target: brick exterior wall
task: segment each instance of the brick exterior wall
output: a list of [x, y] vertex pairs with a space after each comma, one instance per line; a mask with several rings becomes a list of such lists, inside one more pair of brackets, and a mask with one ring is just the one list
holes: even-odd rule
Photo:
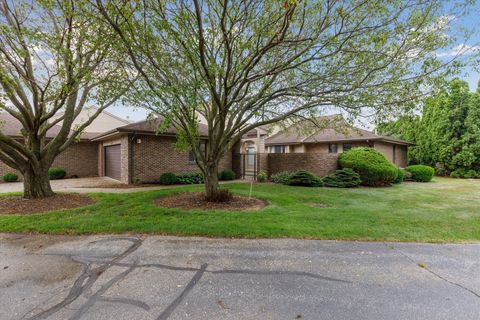
[[[407, 147], [400, 145], [395, 145], [390, 143], [382, 142], [375, 142], [374, 148], [380, 152], [391, 162], [398, 166], [403, 168], [407, 166], [408, 161], [407, 156]], [[394, 155], [394, 145], [395, 147], [395, 158]]]
[[[176, 140], [175, 137], [156, 136], [145, 135], [143, 136], [137, 136], [132, 143], [131, 151], [132, 155], [132, 163], [131, 167], [133, 167], [131, 178], [138, 179], [142, 182], [150, 182], [158, 180], [161, 174], [167, 172], [179, 173], [200, 172], [198, 166], [194, 163], [189, 162], [189, 153], [176, 150], [175, 145]], [[230, 151], [220, 162], [219, 166], [219, 170], [232, 169], [232, 159]], [[208, 151], [208, 143], [207, 145], [207, 153]], [[140, 138], [140, 143], [137, 142]]]
[[268, 155], [268, 171], [269, 175], [284, 171], [307, 170], [321, 177], [325, 176], [334, 172], [338, 167], [338, 154], [320, 153], [282, 153], [284, 154], [276, 153], [278, 154], [273, 153]]
[[[52, 166], [55, 167], [60, 167], [65, 169], [67, 173], [67, 177], [77, 176], [80, 177], [85, 177], [98, 176], [98, 144], [95, 142], [80, 142], [78, 143], [74, 143], [56, 158]], [[2, 162], [0, 162], [0, 179], [3, 183], [2, 176], [8, 172], [15, 172], [17, 171], [9, 167]], [[17, 172], [21, 181], [21, 174]]]

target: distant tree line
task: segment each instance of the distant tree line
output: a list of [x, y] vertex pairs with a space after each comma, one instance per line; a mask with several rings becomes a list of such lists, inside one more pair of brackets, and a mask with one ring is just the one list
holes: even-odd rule
[[420, 111], [420, 115], [411, 115], [403, 116], [396, 120], [380, 124], [377, 128], [379, 133], [398, 137], [416, 143], [409, 150], [409, 164], [425, 164], [435, 167], [437, 175], [449, 175], [456, 177], [476, 178], [480, 176], [480, 87], [475, 92], [471, 92], [467, 82], [457, 79], [451, 81], [447, 87], [440, 90], [435, 94], [426, 99]]

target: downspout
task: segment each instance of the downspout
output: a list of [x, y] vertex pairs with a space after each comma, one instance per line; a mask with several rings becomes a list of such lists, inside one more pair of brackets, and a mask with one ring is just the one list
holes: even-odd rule
[[134, 132], [129, 141], [131, 146], [130, 149], [130, 153], [129, 170], [129, 174], [128, 181], [129, 179], [129, 184], [133, 181], [134, 175], [134, 164], [135, 146], [135, 140], [137, 136], [137, 132]]

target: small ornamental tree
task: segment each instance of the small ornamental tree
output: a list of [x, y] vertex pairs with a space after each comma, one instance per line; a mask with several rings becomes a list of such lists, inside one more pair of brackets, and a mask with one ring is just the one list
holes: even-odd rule
[[[132, 65], [141, 75], [132, 102], [148, 106], [155, 113], [165, 117], [164, 127], [173, 124], [176, 128], [181, 142], [190, 147], [195, 154], [198, 166], [204, 175], [207, 198], [213, 199], [212, 194], [218, 191], [218, 169], [220, 159], [227, 154], [245, 133], [259, 126], [282, 121], [294, 117], [314, 119], [326, 109], [335, 106], [356, 115], [365, 106], [378, 112], [404, 106], [422, 95], [436, 76], [444, 76], [450, 70], [437, 60], [436, 50], [448, 45], [450, 39], [443, 34], [452, 20], [442, 14], [442, 1], [369, 1], [233, 0], [167, 0], [163, 1], [145, 0], [124, 1], [110, 0], [94, 0], [107, 23], [120, 37], [119, 49], [128, 53]], [[203, 117], [208, 125], [208, 153], [203, 153], [199, 138], [198, 127], [199, 117]]]
[[[47, 197], [53, 195], [49, 180], [48, 171], [56, 157], [78, 139], [84, 129], [106, 108], [114, 103], [128, 88], [128, 75], [120, 64], [123, 59], [118, 51], [113, 50], [112, 43], [117, 34], [95, 23], [95, 19], [83, 13], [94, 11], [86, 1], [60, 0], [12, 1], [0, 0], [0, 112], [7, 112], [21, 124], [21, 139], [14, 139], [3, 132], [0, 122], [0, 161], [22, 173], [24, 182], [24, 197], [29, 198]], [[80, 112], [90, 105], [96, 105], [99, 109], [81, 124], [73, 125]], [[47, 133], [55, 127], [56, 135], [47, 140]]]

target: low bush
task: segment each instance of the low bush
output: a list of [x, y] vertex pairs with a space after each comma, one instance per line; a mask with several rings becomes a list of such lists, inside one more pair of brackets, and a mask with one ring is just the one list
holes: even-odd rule
[[257, 181], [261, 183], [265, 182], [267, 179], [267, 173], [264, 171], [260, 171], [257, 176]]
[[469, 170], [465, 173], [464, 178], [469, 179], [474, 179], [478, 178], [478, 175], [476, 171], [474, 170]]
[[55, 180], [62, 179], [66, 177], [66, 171], [64, 170], [66, 169], [53, 167], [48, 170], [48, 172], [50, 180]]
[[233, 198], [233, 194], [227, 189], [218, 189], [218, 191], [213, 195], [209, 197], [205, 196], [206, 201], [211, 202], [227, 202], [232, 200]]
[[455, 170], [450, 173], [450, 177], [455, 178], [463, 178], [466, 172], [466, 171], [462, 169], [458, 169], [456, 170]]
[[397, 168], [385, 158], [385, 156], [373, 148], [357, 147], [341, 154], [339, 158], [339, 163], [342, 168], [349, 168], [356, 172], [360, 175], [361, 184], [368, 186], [387, 186], [394, 182], [397, 176]]
[[8, 173], [7, 173], [3, 176], [3, 180], [6, 182], [14, 182], [18, 181], [18, 177], [19, 178], [17, 174], [10, 172]]
[[397, 168], [397, 175], [394, 181], [393, 182], [394, 184], [398, 184], [402, 183], [405, 179], [405, 175], [404, 170], [403, 170], [399, 168]]
[[289, 179], [292, 174], [293, 173], [288, 171], [284, 171], [272, 175], [270, 178], [272, 182], [280, 184], [288, 184]]
[[344, 169], [336, 170], [336, 172], [323, 178], [323, 182], [325, 186], [329, 187], [348, 188], [357, 187], [361, 182], [359, 174], [355, 172], [349, 168]]
[[177, 174], [177, 182], [181, 184], [203, 184], [205, 181], [203, 174], [199, 172], [193, 172], [191, 173]]
[[164, 173], [160, 176], [159, 183], [163, 185], [172, 185], [177, 183], [177, 176], [173, 173], [169, 172], [165, 172], [167, 173]]
[[434, 168], [428, 166], [422, 165], [414, 165], [407, 167], [406, 170], [411, 173], [412, 177], [413, 180], [417, 182], [427, 182], [431, 181], [435, 173], [435, 172]]
[[293, 186], [319, 187], [322, 187], [323, 185], [322, 179], [315, 175], [307, 171], [303, 170], [300, 170], [293, 173], [289, 176], [287, 184]]
[[221, 173], [219, 175], [219, 179], [223, 181], [225, 181], [234, 180], [236, 176], [235, 172], [231, 170], [223, 170], [225, 171], [221, 171]]

